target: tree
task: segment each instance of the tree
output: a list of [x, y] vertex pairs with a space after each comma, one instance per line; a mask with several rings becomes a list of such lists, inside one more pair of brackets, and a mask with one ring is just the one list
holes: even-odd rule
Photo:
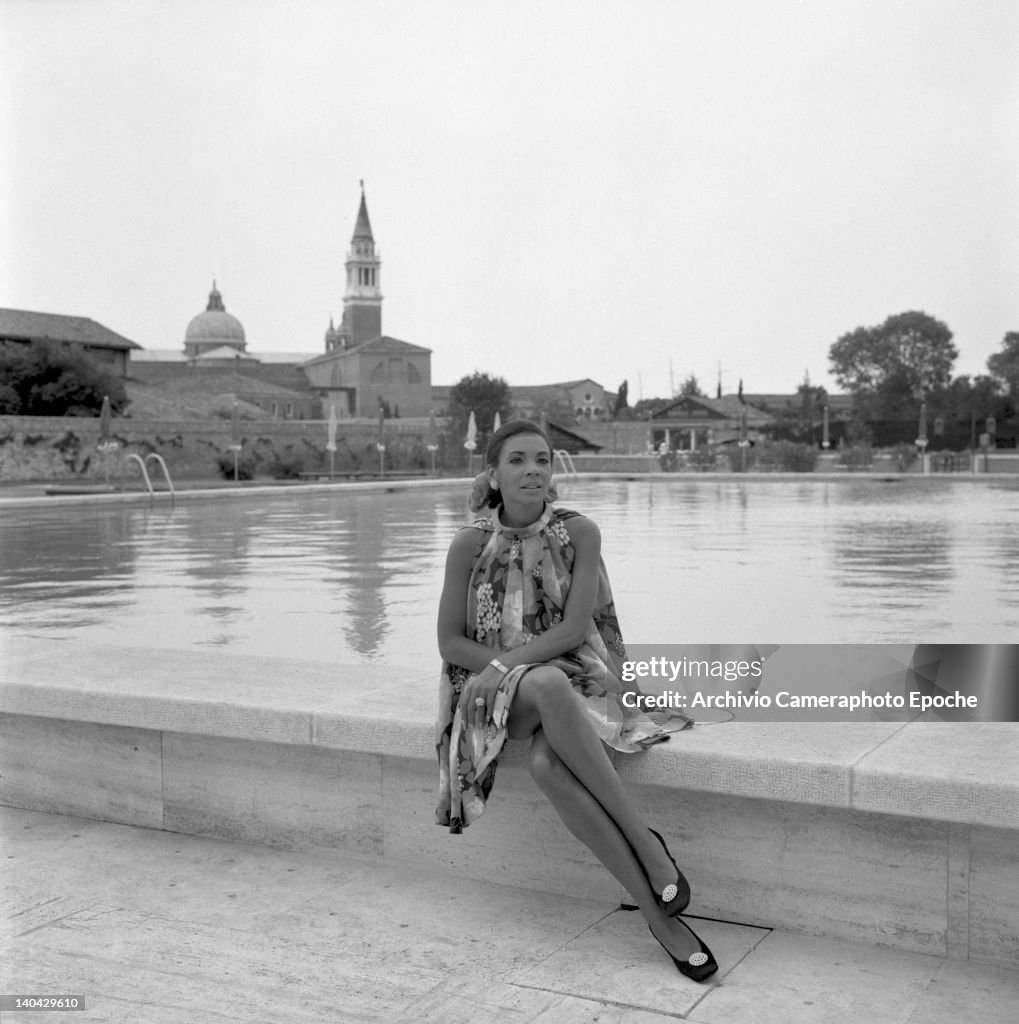
[[638, 401], [633, 408], [634, 416], [635, 419], [647, 419], [650, 414], [654, 414], [674, 404], [676, 400], [675, 398], [645, 398]]
[[496, 411], [504, 424], [511, 415], [512, 405], [510, 388], [504, 379], [476, 372], [461, 379], [451, 388], [449, 411], [455, 435], [461, 437], [465, 435], [470, 412], [474, 411], [479, 437], [479, 450], [483, 450], [481, 437], [490, 437]]
[[948, 386], [954, 361], [959, 354], [952, 341], [952, 333], [947, 325], [923, 312], [911, 311], [888, 317], [884, 323], [875, 327], [859, 327], [839, 338], [829, 349], [831, 370], [839, 384], [854, 395], [859, 405], [879, 416], [897, 416], [912, 408], [920, 397]]
[[628, 382], [625, 378], [618, 389], [616, 400], [613, 409], [613, 417], [619, 417], [623, 412], [628, 410]]
[[128, 401], [123, 381], [90, 359], [78, 346], [48, 341], [34, 341], [27, 344], [11, 342], [0, 343], [0, 413], [11, 415], [60, 416], [93, 416], [99, 414], [104, 396], [109, 396], [112, 411], [117, 413], [126, 408]]
[[803, 438], [813, 443], [815, 431], [815, 424], [823, 423], [823, 411], [828, 399], [827, 390], [822, 386], [816, 386], [811, 384], [807, 376], [797, 389], [799, 398], [799, 408], [798, 413], [799, 425]]
[[697, 379], [695, 375], [690, 373], [680, 386], [679, 392], [679, 396], [684, 397], [704, 397], [704, 394], [700, 387]]
[[1005, 335], [1001, 345], [1001, 351], [990, 356], [987, 361], [987, 366], [992, 376], [1001, 382], [1010, 396], [1015, 400], [1019, 400], [1019, 332], [1010, 331]]
[[949, 387], [942, 393], [937, 396], [931, 410], [935, 414], [942, 414], [958, 421], [968, 420], [972, 416], [983, 418], [989, 415], [1000, 415], [1004, 403], [1000, 385], [994, 378], [986, 375], [979, 375], [974, 378], [963, 375], [953, 379]]

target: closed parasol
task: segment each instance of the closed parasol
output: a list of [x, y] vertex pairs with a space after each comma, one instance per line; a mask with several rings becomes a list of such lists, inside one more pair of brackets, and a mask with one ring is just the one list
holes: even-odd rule
[[470, 474], [472, 468], [472, 462], [473, 454], [477, 446], [477, 426], [474, 411], [470, 410], [467, 428], [466, 437], [464, 445], [468, 452], [468, 469]]
[[335, 453], [337, 449], [336, 441], [337, 431], [337, 421], [335, 405], [331, 402], [327, 426], [327, 443], [326, 448], [330, 455], [330, 480], [333, 476], [335, 467]]
[[104, 396], [101, 405], [99, 439], [97, 447], [103, 456], [105, 482], [109, 486], [109, 454], [118, 448], [118, 443], [111, 437], [112, 419], [112, 410], [109, 396]]
[[432, 474], [435, 475], [436, 471], [436, 452], [438, 448], [438, 433], [434, 410], [432, 410], [429, 417], [428, 440], [425, 448], [431, 453], [431, 466]]
[[379, 409], [377, 448], [379, 455], [379, 468], [380, 476], [384, 476], [385, 469], [384, 464], [386, 448], [385, 441], [385, 409], [380, 398]]
[[231, 429], [229, 450], [233, 451], [234, 471], [234, 478], [235, 484], [239, 479], [239, 454], [242, 449], [242, 443], [240, 421], [239, 404], [234, 400], [231, 413]]

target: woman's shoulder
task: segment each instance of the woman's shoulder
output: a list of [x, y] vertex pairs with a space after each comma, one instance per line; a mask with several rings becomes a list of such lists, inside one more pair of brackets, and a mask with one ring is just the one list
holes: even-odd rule
[[549, 524], [561, 524], [575, 545], [577, 541], [600, 539], [600, 531], [594, 521], [576, 510], [556, 508]]
[[447, 554], [447, 570], [454, 573], [469, 572], [476, 556], [484, 546], [486, 535], [483, 530], [473, 524], [460, 528], [453, 536]]
[[557, 506], [553, 510], [552, 520], [565, 521], [573, 521], [587, 523], [594, 525], [594, 521], [588, 516], [576, 510], [567, 508], [562, 508]]
[[492, 525], [490, 520], [486, 518], [479, 518], [466, 525], [459, 528], [453, 536], [450, 547], [472, 547], [492, 532]]

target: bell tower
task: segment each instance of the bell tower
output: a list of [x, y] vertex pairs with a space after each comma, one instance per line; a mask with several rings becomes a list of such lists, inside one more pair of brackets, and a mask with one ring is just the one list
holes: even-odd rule
[[380, 288], [380, 258], [376, 249], [367, 210], [362, 179], [360, 205], [355, 228], [346, 260], [346, 290], [343, 298], [344, 310], [338, 334], [339, 347], [354, 347], [382, 335], [381, 313], [382, 295]]

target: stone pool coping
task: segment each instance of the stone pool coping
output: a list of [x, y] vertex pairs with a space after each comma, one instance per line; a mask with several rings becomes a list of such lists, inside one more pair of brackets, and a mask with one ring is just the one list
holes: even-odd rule
[[[12, 483], [0, 482], [0, 507], [39, 506], [55, 507], [77, 503], [98, 504], [151, 501], [165, 503], [175, 500], [216, 499], [227, 500], [248, 497], [343, 490], [358, 491], [389, 491], [416, 488], [468, 488], [471, 477], [402, 478], [394, 477], [366, 480], [246, 482], [239, 483], [184, 480], [176, 483], [174, 495], [160, 488], [153, 496], [143, 489], [108, 493], [83, 493], [45, 494], [45, 488], [69, 482], [65, 481]], [[671, 472], [602, 471], [577, 471], [576, 480], [596, 480], [750, 482], [844, 482], [851, 481], [915, 482], [924, 485], [933, 481], [968, 481], [973, 483], [1014, 486], [1016, 482], [1010, 475], [979, 473], [933, 473], [928, 475], [882, 471], [822, 472]]]
[[[7, 638], [0, 673], [0, 713], [380, 755], [434, 763], [433, 730], [437, 677], [436, 665], [338, 665], [308, 660], [114, 646], [84, 646], [61, 641]], [[842, 722], [738, 722], [696, 726], [641, 754], [617, 759], [622, 778], [644, 785], [1019, 830], [1019, 726], [1014, 723], [940, 721], [922, 716], [904, 721]], [[504, 761], [522, 764], [524, 744], [509, 744]]]

